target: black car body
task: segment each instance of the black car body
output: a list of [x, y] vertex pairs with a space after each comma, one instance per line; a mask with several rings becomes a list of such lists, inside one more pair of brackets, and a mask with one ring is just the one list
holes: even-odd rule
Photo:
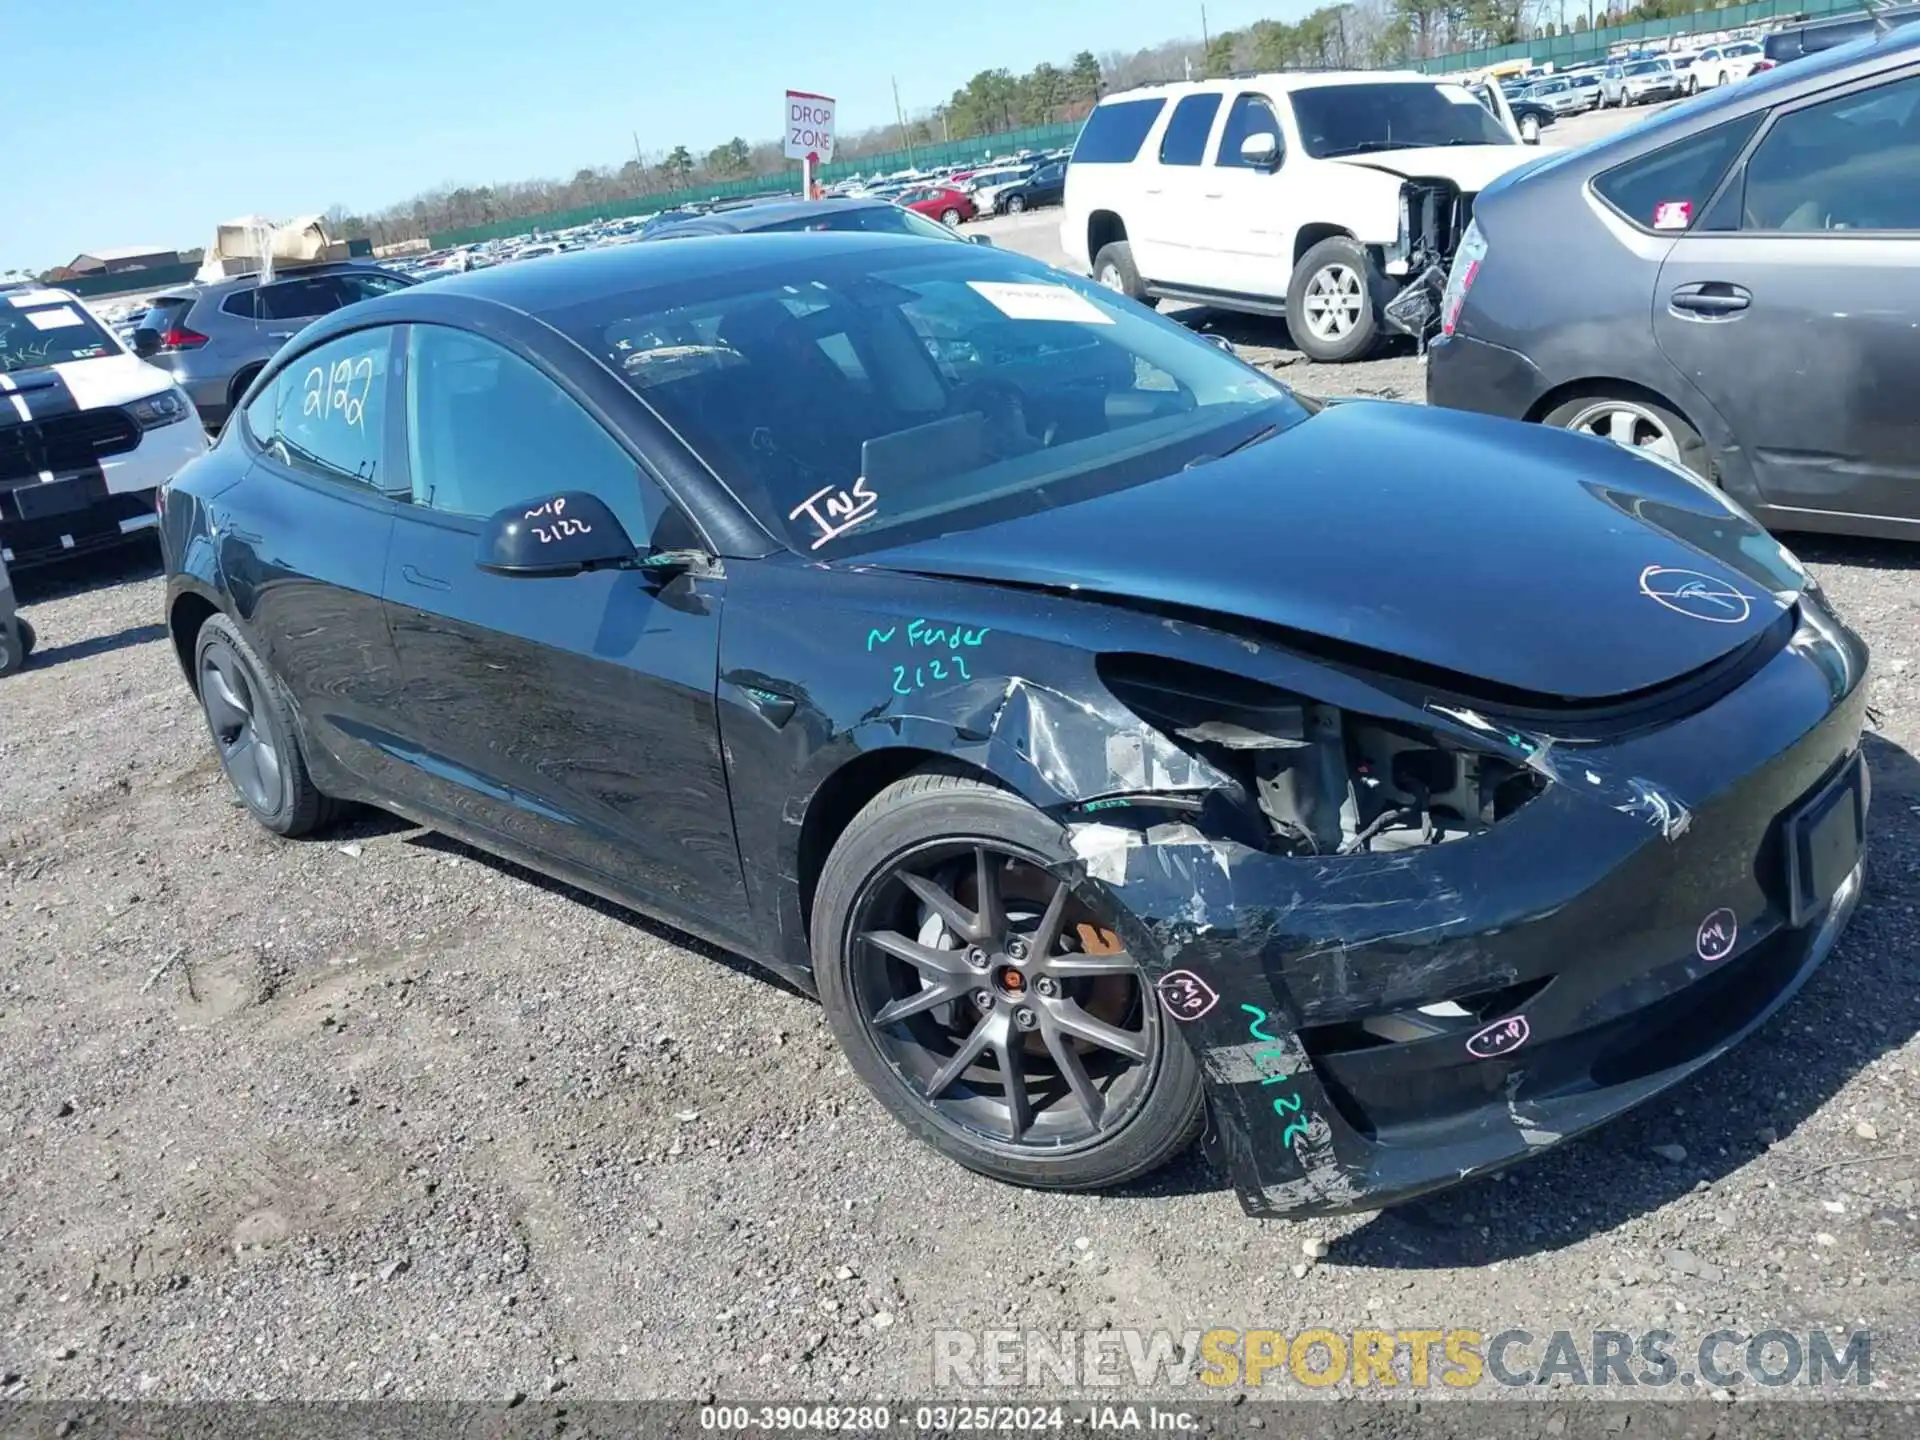
[[835, 197], [818, 200], [787, 199], [760, 201], [715, 208], [707, 214], [649, 227], [640, 238], [648, 241], [728, 234], [839, 231], [912, 235], [928, 238], [964, 239], [947, 227], [887, 200]]
[[[420, 286], [317, 323], [276, 360], [216, 449], [166, 491], [167, 622], [234, 782], [275, 829], [299, 830], [250, 746], [285, 721], [272, 775], [309, 773], [317, 793], [380, 805], [737, 949], [822, 995], [857, 1068], [919, 1134], [989, 1173], [1051, 1186], [1089, 1183], [1015, 1081], [1056, 1049], [1049, 1014], [1093, 1046], [1057, 1063], [1103, 1145], [1129, 1145], [1118, 1086], [1192, 1075], [1205, 1094], [1210, 1147], [1251, 1213], [1366, 1209], [1509, 1163], [1620, 1112], [1720, 1054], [1779, 1008], [1828, 952], [1859, 894], [1866, 654], [1786, 551], [1684, 474], [1580, 437], [1410, 406], [1311, 403], [1125, 299], [1006, 252], [876, 235], [750, 237], [594, 252]], [[490, 519], [444, 514], [417, 456], [450, 438], [470, 467], [525, 466], [527, 494]], [[459, 364], [417, 358], [426, 345], [505, 353], [572, 409], [512, 428]], [[941, 867], [960, 844], [956, 889], [906, 879], [921, 939], [859, 927], [924, 846]], [[872, 839], [904, 806], [923, 816], [1018, 813], [1015, 863], [989, 857], [972, 820], [946, 819], [923, 839]], [[555, 441], [584, 415], [649, 498], [581, 495], [587, 450]], [[1016, 908], [1066, 966], [1028, 981], [1024, 939], [980, 940]], [[1086, 1015], [1122, 963], [1141, 972], [1124, 1030]], [[308, 426], [311, 375], [349, 378], [340, 432]], [[885, 957], [903, 954], [923, 974], [870, 1014]], [[1138, 1173], [1191, 1138], [1176, 1115], [1161, 1149], [1100, 1173]], [[1049, 875], [1048, 899], [1007, 900], [1006, 876]], [[888, 414], [915, 393], [934, 418], [893, 433]], [[875, 308], [926, 328], [891, 352]], [[1012, 458], [967, 472], [985, 426]], [[1065, 903], [1099, 917], [1060, 941]], [[1147, 1058], [1093, 1075], [1123, 1041]], [[990, 1129], [998, 1073], [1012, 1140]], [[846, 858], [873, 841], [872, 875]]]
[[1067, 161], [1063, 159], [1045, 164], [1024, 180], [1000, 190], [994, 197], [994, 210], [996, 214], [1018, 213], [1030, 209], [1062, 204], [1065, 190]]
[[1638, 126], [1490, 185], [1480, 196], [1440, 306], [1443, 334], [1428, 353], [1427, 398], [1437, 405], [1581, 428], [1657, 449], [1720, 486], [1772, 528], [1920, 538], [1920, 473], [1907, 377], [1920, 365], [1920, 144], [1920, 27], [1904, 27], [1706, 92]]

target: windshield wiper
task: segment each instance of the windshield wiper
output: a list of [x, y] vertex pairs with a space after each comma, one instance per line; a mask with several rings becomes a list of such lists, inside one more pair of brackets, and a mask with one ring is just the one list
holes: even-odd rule
[[1197, 455], [1182, 466], [1182, 470], [1191, 470], [1234, 454], [1268, 438], [1277, 433], [1280, 427], [1276, 424], [1269, 424], [1219, 452]]
[[1342, 156], [1406, 148], [1406, 142], [1390, 140], [1367, 140], [1348, 146], [1327, 151], [1321, 158], [1337, 158]]

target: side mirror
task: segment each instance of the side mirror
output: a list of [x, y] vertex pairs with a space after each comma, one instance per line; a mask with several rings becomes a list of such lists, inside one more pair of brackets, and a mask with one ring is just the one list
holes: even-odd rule
[[623, 568], [637, 564], [640, 558], [624, 527], [602, 500], [588, 492], [565, 492], [511, 506], [496, 513], [485, 523], [479, 538], [476, 564], [483, 571], [509, 577], [564, 577], [599, 568]]
[[1240, 144], [1240, 157], [1248, 166], [1271, 170], [1279, 164], [1279, 148], [1275, 137], [1270, 133], [1260, 133], [1246, 136]]
[[967, 237], [972, 244], [990, 247], [994, 247], [994, 241], [990, 236], [982, 234], [975, 234]]
[[1228, 337], [1215, 332], [1202, 332], [1202, 338], [1219, 349], [1230, 355], [1237, 355], [1234, 345]]
[[139, 327], [133, 331], [131, 339], [131, 348], [135, 356], [142, 359], [150, 357], [160, 350], [160, 335], [150, 327]]

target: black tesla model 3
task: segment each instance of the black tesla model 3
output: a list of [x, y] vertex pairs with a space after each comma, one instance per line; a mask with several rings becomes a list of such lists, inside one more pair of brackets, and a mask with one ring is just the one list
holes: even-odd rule
[[1253, 1214], [1373, 1208], [1513, 1161], [1627, 1109], [1725, 1051], [1786, 1002], [1831, 948], [1859, 897], [1868, 782], [1859, 751], [1868, 656], [1794, 558], [1738, 509], [1684, 471], [1583, 436], [1405, 405], [1313, 403], [1144, 307], [1011, 253], [908, 237], [844, 233], [687, 239], [478, 272], [353, 306], [305, 329], [258, 380], [217, 446], [164, 491], [168, 625], [228, 776], [254, 817], [281, 836], [311, 832], [346, 802], [379, 805], [747, 954], [818, 994], [855, 1069], [910, 1130], [967, 1166], [1026, 1185], [1106, 1187], [1166, 1162], [1199, 1132]]

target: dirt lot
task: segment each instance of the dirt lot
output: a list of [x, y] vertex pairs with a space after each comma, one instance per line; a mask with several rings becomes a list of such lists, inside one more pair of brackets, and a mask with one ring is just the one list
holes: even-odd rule
[[[1789, 1010], [1726, 1062], [1630, 1118], [1494, 1180], [1388, 1214], [1310, 1225], [1249, 1221], [1197, 1154], [1146, 1186], [1103, 1198], [1028, 1194], [969, 1176], [904, 1138], [849, 1074], [813, 1005], [740, 960], [437, 837], [370, 815], [315, 842], [276, 842], [235, 809], [159, 623], [162, 588], [147, 552], [19, 580], [44, 647], [33, 668], [0, 688], [0, 1395], [30, 1397], [824, 1397], [930, 1395], [934, 1330], [1260, 1327], [1669, 1330], [1686, 1346], [1711, 1330], [1871, 1329], [1874, 1395], [1920, 1395], [1920, 796], [1919, 551], [1891, 545], [1812, 541], [1801, 552], [1876, 654], [1870, 895], [1836, 954]], [[1283, 368], [1302, 388], [1418, 397], [1418, 361], [1403, 357], [1321, 373]], [[1287, 359], [1279, 325], [1235, 334]]]

